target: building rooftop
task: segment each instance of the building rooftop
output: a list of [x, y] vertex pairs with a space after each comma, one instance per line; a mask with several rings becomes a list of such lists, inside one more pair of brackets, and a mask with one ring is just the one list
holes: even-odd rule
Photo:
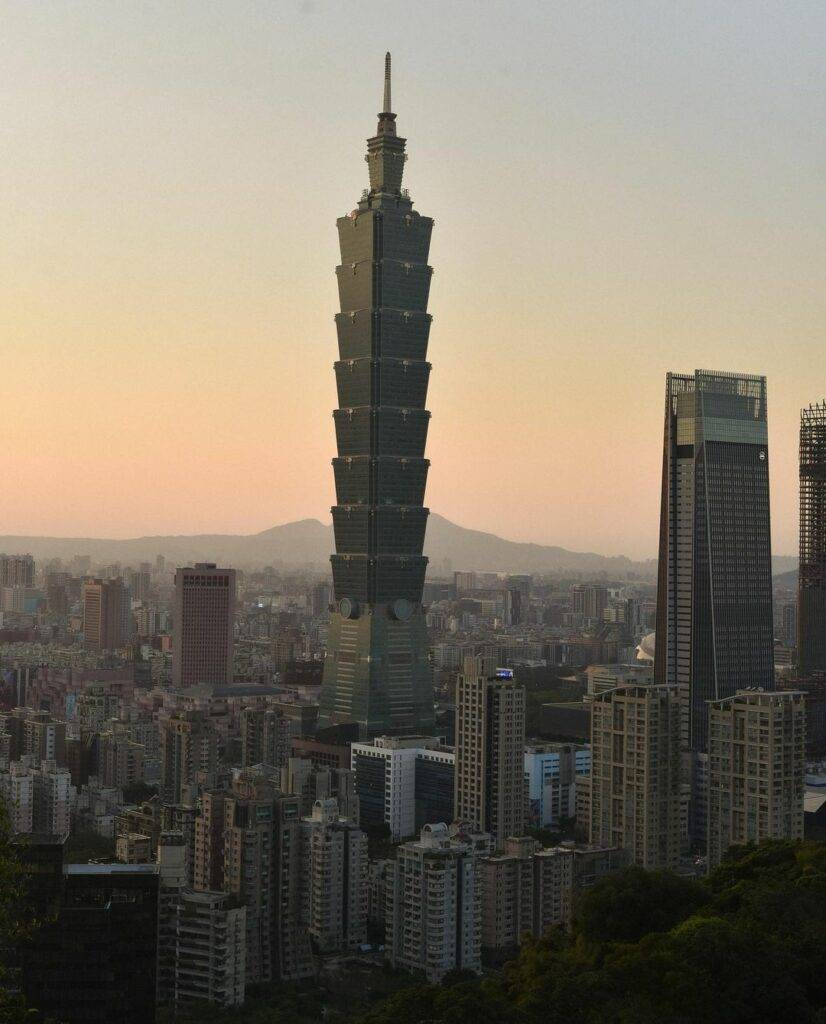
[[79, 875], [152, 874], [157, 874], [159, 870], [158, 865], [153, 863], [149, 864], [96, 863], [87, 863], [85, 864], [65, 864], [63, 870], [65, 875], [75, 876]]

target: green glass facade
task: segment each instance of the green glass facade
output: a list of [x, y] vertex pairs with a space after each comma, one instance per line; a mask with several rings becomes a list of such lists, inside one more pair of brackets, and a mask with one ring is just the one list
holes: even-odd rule
[[336, 553], [331, 557], [336, 607], [331, 617], [321, 696], [320, 726], [357, 722], [363, 735], [427, 731], [433, 726], [433, 693], [422, 598], [427, 559], [422, 554], [428, 511], [423, 504], [428, 465], [424, 453], [430, 413], [425, 408], [430, 365], [426, 358], [431, 316], [426, 312], [431, 275], [428, 256], [433, 220], [416, 212], [402, 182], [406, 141], [396, 135], [395, 115], [389, 111], [389, 56], [385, 84], [385, 109], [379, 116], [377, 132], [368, 142], [369, 189], [364, 192], [357, 208], [337, 222], [342, 263], [336, 268], [341, 311], [336, 315], [339, 355], [335, 368], [339, 406], [334, 412], [337, 454], [333, 462], [337, 504], [332, 508]]

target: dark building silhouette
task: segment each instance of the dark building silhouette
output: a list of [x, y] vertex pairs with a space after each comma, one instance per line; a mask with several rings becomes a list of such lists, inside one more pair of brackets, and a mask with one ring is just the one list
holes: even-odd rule
[[428, 463], [424, 455], [429, 416], [425, 404], [430, 365], [425, 359], [431, 318], [426, 309], [432, 271], [427, 262], [433, 221], [414, 211], [407, 190], [402, 188], [405, 140], [396, 135], [395, 114], [390, 112], [390, 57], [386, 59], [384, 106], [375, 136], [368, 140], [369, 187], [351, 214], [337, 221], [342, 261], [337, 271], [341, 311], [336, 317], [340, 359], [335, 365], [339, 407], [334, 413], [338, 456], [333, 461], [337, 503], [332, 510], [336, 548], [332, 560], [335, 606], [331, 619], [321, 698], [319, 726], [358, 721], [364, 735], [430, 730], [433, 720], [433, 697], [422, 596], [427, 559], [422, 554], [428, 511], [423, 505]]
[[125, 1022], [129, 1024], [152, 1024], [155, 1018], [155, 987], [157, 951], [158, 877], [156, 865], [90, 864], [63, 864], [62, 839], [37, 835], [20, 844], [21, 858], [26, 869], [31, 906], [44, 922], [20, 952], [20, 982], [28, 1004], [45, 1018], [69, 1024]]
[[683, 746], [701, 752], [707, 749], [708, 701], [732, 696], [737, 690], [757, 687], [774, 690], [772, 592], [766, 398], [765, 377], [697, 370], [693, 375], [667, 374], [655, 660], [655, 681], [679, 687], [683, 717], [681, 729]]
[[802, 410], [800, 432], [800, 514], [799, 569], [797, 624], [797, 661], [799, 673], [803, 675], [815, 672], [826, 672], [826, 401]]

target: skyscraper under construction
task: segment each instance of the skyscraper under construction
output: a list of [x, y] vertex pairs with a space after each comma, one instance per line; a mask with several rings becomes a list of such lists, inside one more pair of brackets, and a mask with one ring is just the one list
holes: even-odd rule
[[655, 660], [655, 681], [678, 686], [681, 700], [683, 746], [698, 753], [707, 750], [708, 701], [719, 700], [746, 688], [774, 689], [772, 592], [766, 398], [765, 377], [698, 370], [693, 375], [667, 374]]
[[433, 723], [432, 679], [422, 601], [426, 562], [423, 547], [428, 510], [423, 505], [428, 463], [424, 456], [429, 415], [425, 405], [430, 366], [426, 359], [430, 320], [427, 305], [432, 270], [427, 262], [433, 220], [414, 211], [407, 190], [402, 188], [406, 141], [396, 135], [396, 116], [391, 110], [389, 53], [385, 65], [384, 101], [375, 136], [368, 140], [369, 189], [364, 191], [356, 209], [337, 221], [342, 262], [337, 271], [341, 311], [336, 317], [340, 359], [335, 364], [339, 406], [334, 413], [338, 455], [333, 461], [337, 503], [332, 509], [336, 550], [332, 558], [335, 608], [331, 617], [320, 707], [320, 725], [358, 722], [364, 735], [431, 730]]
[[797, 664], [800, 674], [805, 675], [815, 672], [826, 672], [826, 401], [802, 410], [800, 432], [800, 528], [798, 610], [797, 618], [798, 644]]

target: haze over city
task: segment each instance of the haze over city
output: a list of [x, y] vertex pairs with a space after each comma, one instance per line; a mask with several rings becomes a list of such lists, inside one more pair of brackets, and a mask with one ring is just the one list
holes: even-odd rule
[[2, 290], [4, 421], [0, 533], [125, 537], [151, 533], [252, 532], [305, 516], [330, 521], [334, 405], [336, 218], [353, 208], [365, 183], [362, 141], [374, 130], [384, 49], [394, 51], [394, 106], [410, 155], [408, 178], [416, 206], [434, 217], [429, 458], [428, 506], [458, 523], [513, 538], [644, 559], [656, 554], [665, 371], [711, 367], [767, 375], [774, 552], [796, 552], [798, 415], [823, 389], [822, 8], [806, 3], [486, 4], [484, 18], [468, 5], [385, 5], [312, 3], [147, 5], [112, 3], [3, 4]]

